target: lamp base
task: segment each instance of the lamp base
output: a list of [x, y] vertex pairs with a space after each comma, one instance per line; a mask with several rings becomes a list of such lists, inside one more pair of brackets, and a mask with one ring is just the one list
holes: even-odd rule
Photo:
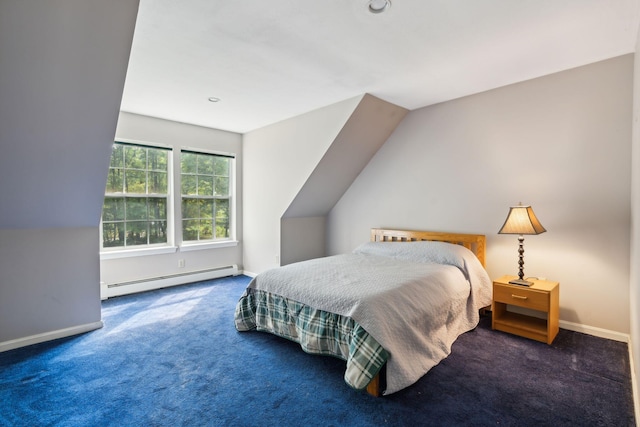
[[508, 282], [511, 284], [523, 286], [528, 286], [526, 287], [533, 285], [533, 282], [521, 279], [515, 279]]

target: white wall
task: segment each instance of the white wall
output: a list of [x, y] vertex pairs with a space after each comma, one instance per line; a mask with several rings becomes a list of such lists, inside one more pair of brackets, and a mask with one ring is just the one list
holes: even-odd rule
[[318, 163], [347, 121], [362, 97], [359, 96], [306, 114], [247, 133], [243, 138], [244, 174], [243, 178], [244, 238], [244, 269], [251, 275], [279, 265], [281, 232], [280, 227], [281, 218]]
[[545, 277], [560, 282], [560, 320], [629, 334], [629, 276], [632, 84], [633, 56], [629, 55], [413, 111], [404, 120], [326, 218], [328, 254], [346, 252], [368, 239], [371, 226], [481, 233], [488, 235], [487, 269], [492, 277], [517, 273], [517, 236], [496, 234], [506, 217], [509, 206], [519, 203], [531, 204], [548, 233], [525, 237], [525, 275]]
[[[169, 145], [173, 147], [174, 165], [179, 163], [179, 153], [181, 148], [193, 148], [211, 151], [236, 154], [235, 166], [236, 196], [235, 200], [236, 218], [236, 240], [242, 242], [242, 138], [240, 134], [175, 122], [123, 112], [119, 116], [115, 138], [142, 142]], [[235, 264], [242, 268], [242, 244], [228, 247], [185, 251], [180, 248], [181, 230], [176, 231], [178, 249], [174, 253], [100, 260], [100, 279], [107, 285], [135, 280], [140, 280], [175, 274], [179, 274], [227, 266]], [[180, 186], [178, 168], [174, 168], [174, 194], [179, 194]], [[184, 260], [184, 267], [179, 267], [178, 260]], [[173, 207], [179, 211], [179, 203]]]
[[83, 332], [87, 325], [100, 326], [101, 315], [97, 247], [97, 227], [76, 228], [0, 230], [0, 351], [31, 343], [30, 338], [43, 334], [55, 334], [51, 338], [57, 337], [57, 331], [70, 329], [74, 332]]
[[[632, 159], [632, 173], [631, 182], [632, 190], [631, 197], [632, 203], [631, 208], [632, 214], [631, 225], [631, 254], [630, 261], [631, 267], [630, 294], [629, 298], [630, 304], [630, 317], [631, 345], [636, 381], [635, 385], [636, 407], [636, 420], [640, 417], [638, 409], [640, 405], [638, 401], [640, 395], [637, 380], [640, 375], [640, 55], [636, 54], [634, 64], [633, 112]], [[640, 47], [640, 31], [636, 45], [636, 52]]]
[[138, 7], [138, 0], [107, 2], [99, 0], [53, 0], [45, 2], [15, 1], [0, 1], [0, 144], [2, 151], [0, 158], [0, 351], [34, 342], [83, 331], [100, 325], [98, 241], [98, 228], [109, 159], [124, 83]]
[[[302, 217], [282, 218], [281, 223], [281, 242], [288, 242], [288, 244], [282, 246], [280, 264], [285, 265], [292, 263], [325, 256], [325, 242], [326, 230], [325, 226], [326, 216], [320, 216], [318, 217]], [[299, 237], [304, 235], [304, 239]]]

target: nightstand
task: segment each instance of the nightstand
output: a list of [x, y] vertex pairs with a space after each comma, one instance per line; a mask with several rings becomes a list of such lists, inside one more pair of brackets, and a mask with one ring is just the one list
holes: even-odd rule
[[[550, 344], [559, 332], [559, 283], [551, 281], [528, 279], [534, 283], [530, 287], [508, 284], [510, 280], [517, 279], [517, 276], [504, 276], [493, 281], [492, 322], [492, 329], [510, 333]], [[537, 312], [543, 316], [521, 314], [507, 310], [507, 306], [521, 307]]]

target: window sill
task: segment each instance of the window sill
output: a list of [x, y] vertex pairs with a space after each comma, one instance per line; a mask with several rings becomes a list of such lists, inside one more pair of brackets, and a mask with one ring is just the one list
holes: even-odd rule
[[221, 241], [201, 243], [184, 244], [178, 248], [175, 246], [165, 246], [148, 248], [144, 248], [121, 250], [106, 251], [100, 252], [100, 260], [105, 260], [144, 256], [148, 256], [172, 253], [176, 253], [178, 249], [182, 252], [185, 252], [220, 248], [229, 247], [233, 247], [238, 245], [238, 241], [234, 240], [227, 240], [225, 241]]
[[108, 251], [100, 252], [100, 260], [106, 260], [124, 258], [143, 256], [157, 255], [162, 254], [175, 253], [179, 249], [175, 246], [163, 246], [161, 247], [146, 248], [134, 249], [120, 250]]
[[239, 241], [233, 240], [224, 240], [226, 241], [221, 241], [201, 243], [187, 243], [180, 246], [180, 252], [184, 252], [200, 250], [213, 249], [220, 248], [237, 246]]

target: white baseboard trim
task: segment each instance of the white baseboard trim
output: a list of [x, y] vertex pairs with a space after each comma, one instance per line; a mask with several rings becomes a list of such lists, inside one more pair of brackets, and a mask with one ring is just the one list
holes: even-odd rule
[[256, 277], [257, 275], [258, 274], [254, 273], [243, 270], [242, 273], [243, 274], [252, 278]]
[[0, 352], [3, 352], [31, 345], [66, 337], [80, 334], [102, 328], [104, 325], [102, 321], [90, 323], [53, 331], [7, 341], [0, 342]]
[[605, 329], [590, 326], [567, 321], [560, 320], [559, 323], [560, 328], [595, 336], [622, 342], [629, 343], [630, 341], [630, 335]]

